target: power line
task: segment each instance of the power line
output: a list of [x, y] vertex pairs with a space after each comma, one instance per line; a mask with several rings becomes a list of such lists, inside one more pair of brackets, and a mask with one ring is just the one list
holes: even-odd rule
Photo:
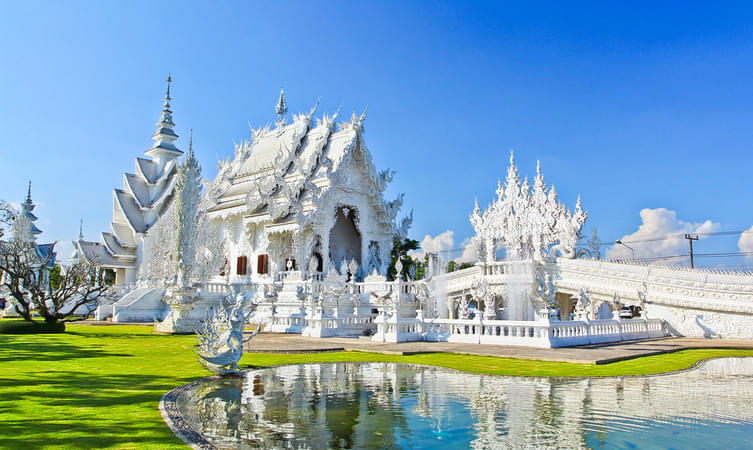
[[[623, 242], [628, 244], [633, 243], [653, 242], [666, 240], [681, 239], [685, 239], [685, 234], [678, 234], [676, 235], [668, 235], [649, 239], [637, 240], [623, 240]], [[732, 235], [741, 234], [749, 230], [737, 230], [735, 231], [709, 232], [698, 232], [693, 234], [700, 236]], [[610, 242], [605, 243], [600, 244], [602, 245], [614, 245]]]
[[[686, 239], [685, 234], [679, 234], [677, 235], [669, 235], [648, 239], [641, 240], [621, 241], [627, 244], [640, 243], [655, 242], [667, 240]], [[752, 256], [753, 252], [739, 252], [717, 253], [695, 253], [694, 251], [693, 256], [712, 257], [745, 256]], [[748, 230], [736, 230], [734, 231], [708, 232], [702, 233], [694, 233], [695, 235], [702, 236], [735, 235], [750, 231]], [[685, 257], [689, 257], [686, 253], [685, 255], [678, 255], [642, 258], [635, 258], [636, 261], [647, 261]], [[447, 253], [464, 251], [468, 247], [460, 247], [456, 248], [440, 250], [435, 253]], [[615, 245], [614, 242], [600, 242], [599, 247]], [[627, 259], [620, 258], [622, 261]]]

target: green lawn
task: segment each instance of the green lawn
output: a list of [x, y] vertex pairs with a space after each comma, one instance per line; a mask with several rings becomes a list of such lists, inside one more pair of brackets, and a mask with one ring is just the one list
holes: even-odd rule
[[[75, 447], [163, 448], [184, 447], [163, 422], [158, 410], [158, 400], [167, 390], [210, 374], [199, 366], [191, 350], [196, 340], [193, 336], [151, 335], [151, 327], [69, 325], [66, 334], [50, 335], [0, 335], [0, 446], [13, 448], [48, 447], [70, 448]], [[753, 356], [753, 350], [710, 350], [685, 351], [596, 366], [588, 365], [447, 354], [427, 354], [408, 356], [395, 356], [354, 352], [307, 354], [246, 354], [241, 364], [259, 366], [306, 362], [335, 361], [381, 361], [429, 364], [480, 373], [539, 376], [591, 376], [647, 374], [688, 368], [700, 359], [722, 356]]]

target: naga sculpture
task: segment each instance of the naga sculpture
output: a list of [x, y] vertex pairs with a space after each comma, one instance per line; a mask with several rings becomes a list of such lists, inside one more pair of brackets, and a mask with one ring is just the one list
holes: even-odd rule
[[210, 311], [202, 327], [197, 332], [198, 344], [194, 350], [200, 363], [209, 370], [220, 375], [226, 375], [239, 373], [240, 369], [237, 364], [243, 353], [243, 344], [247, 342], [261, 331], [261, 325], [247, 338], [243, 339], [243, 330], [247, 317], [242, 306], [241, 295], [236, 303], [222, 310]]

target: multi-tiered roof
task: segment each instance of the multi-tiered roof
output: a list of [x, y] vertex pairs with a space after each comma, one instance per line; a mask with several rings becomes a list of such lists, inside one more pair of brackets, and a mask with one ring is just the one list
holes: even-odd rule
[[28, 221], [29, 227], [29, 237], [32, 241], [36, 241], [36, 236], [43, 232], [37, 227], [35, 223], [38, 219], [32, 212], [36, 206], [33, 202], [31, 196], [31, 181], [29, 181], [28, 188], [27, 196], [25, 200], [21, 205], [22, 209], [21, 213], [25, 216]]
[[157, 221], [170, 205], [174, 191], [178, 163], [177, 158], [184, 154], [174, 144], [178, 136], [173, 129], [175, 125], [172, 118], [170, 90], [171, 77], [167, 78], [168, 85], [163, 107], [157, 124], [157, 129], [152, 136], [155, 144], [143, 153], [149, 158], [137, 157], [135, 163], [135, 173], [125, 173], [123, 177], [123, 189], [113, 189], [113, 218], [109, 232], [101, 232], [101, 243], [85, 242], [81, 238], [75, 243], [89, 256], [96, 255], [104, 266], [131, 268], [136, 268], [138, 256], [139, 236], [147, 232]]
[[288, 124], [285, 118], [286, 108], [283, 92], [276, 108], [279, 118], [274, 128], [267, 126], [253, 130], [252, 140], [236, 145], [234, 160], [221, 162], [218, 175], [211, 189], [209, 213], [214, 216], [243, 215], [247, 221], [266, 224], [269, 229], [297, 229], [316, 219], [317, 207], [334, 186], [347, 189], [348, 177], [352, 177], [352, 170], [339, 170], [346, 166], [362, 171], [370, 194], [372, 206], [383, 213], [378, 215], [384, 226], [397, 232], [400, 227], [394, 220], [402, 203], [402, 195], [390, 202], [384, 201], [382, 195], [393, 175], [390, 169], [377, 173], [363, 139], [365, 112], [359, 116], [354, 112], [349, 121], [334, 124], [338, 113], [314, 119], [315, 106], [307, 113], [293, 115], [293, 120]]

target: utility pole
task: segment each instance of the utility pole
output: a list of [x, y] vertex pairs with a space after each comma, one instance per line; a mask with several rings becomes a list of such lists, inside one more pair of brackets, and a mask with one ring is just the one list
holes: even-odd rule
[[689, 252], [691, 268], [694, 268], [693, 251], [693, 241], [699, 239], [698, 235], [684, 234], [684, 238], [689, 240], [690, 251]]

